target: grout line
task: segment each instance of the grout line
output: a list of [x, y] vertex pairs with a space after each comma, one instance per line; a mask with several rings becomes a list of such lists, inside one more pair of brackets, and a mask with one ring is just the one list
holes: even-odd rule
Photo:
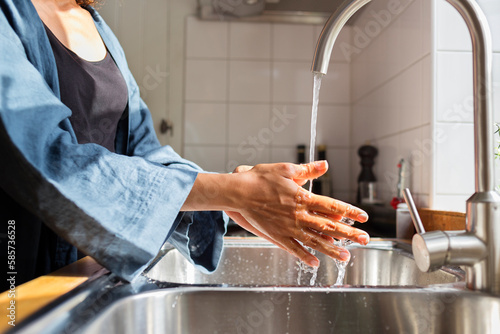
[[[312, 58], [310, 59], [299, 60], [295, 59], [284, 59], [278, 58], [274, 59], [272, 57], [271, 60], [275, 62], [292, 63], [307, 63], [310, 65]], [[227, 58], [223, 57], [200, 57], [192, 56], [190, 57], [186, 57], [186, 59], [191, 60], [196, 60], [200, 61], [201, 60], [205, 61], [214, 60], [224, 60], [229, 59], [229, 56]], [[235, 57], [230, 59], [234, 61], [261, 62], [266, 62], [270, 61], [270, 59], [260, 58], [239, 58]], [[331, 61], [330, 64], [349, 64], [349, 61]]]
[[457, 197], [459, 196], [461, 197], [466, 196], [470, 197], [470, 196], [473, 191], [472, 191], [468, 193], [442, 193], [436, 192], [436, 195], [447, 196], [453, 196]]
[[[279, 101], [274, 102], [248, 101], [239, 101], [217, 100], [210, 101], [206, 100], [185, 100], [184, 103], [199, 104], [222, 104], [226, 103], [228, 104], [251, 105], [267, 105], [271, 104], [273, 106], [277, 105], [296, 106], [304, 106], [309, 107], [311, 103], [301, 102]], [[351, 105], [348, 103], [319, 103], [319, 107], [348, 107]]]
[[228, 146], [226, 144], [216, 143], [218, 144], [210, 143], [185, 143], [185, 147], [204, 147], [209, 148], [211, 147], [224, 148]]
[[[329, 147], [328, 145], [328, 150], [349, 150], [352, 148], [348, 146], [334, 146], [330, 145]], [[294, 149], [297, 147], [294, 145], [277, 145], [273, 148], [282, 149]], [[204, 146], [208, 147], [219, 146], [224, 146], [221, 144], [189, 144], [186, 146]], [[227, 144], [228, 148], [238, 148], [240, 144]]]
[[406, 71], [410, 69], [411, 67], [424, 60], [426, 57], [431, 55], [431, 53], [430, 52], [425, 54], [419, 58], [403, 68], [397, 72], [397, 73], [385, 80], [362, 95], [357, 99], [352, 99], [352, 103], [353, 105], [358, 103], [371, 94], [384, 86], [401, 75]]
[[[368, 139], [371, 141], [382, 140], [401, 135], [415, 130], [425, 128], [423, 127], [428, 126], [432, 124], [429, 122], [427, 123], [423, 124], [413, 127], [403, 130], [389, 134], [374, 138]], [[351, 148], [354, 148], [352, 145]]]

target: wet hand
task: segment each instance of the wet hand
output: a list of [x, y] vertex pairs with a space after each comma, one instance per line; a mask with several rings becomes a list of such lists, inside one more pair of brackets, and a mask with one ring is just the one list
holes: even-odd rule
[[328, 168], [326, 161], [320, 161], [314, 163], [301, 165], [289, 164], [270, 164], [258, 165], [254, 167], [244, 166], [239, 167], [235, 171], [239, 179], [237, 183], [241, 185], [239, 193], [240, 200], [235, 206], [236, 210], [226, 210], [229, 216], [242, 227], [268, 240], [297, 257], [310, 266], [320, 265], [318, 259], [307, 251], [304, 246], [310, 247], [331, 257], [344, 261], [349, 260], [350, 254], [346, 249], [334, 245], [334, 239], [340, 239], [345, 238], [366, 245], [369, 241], [368, 233], [340, 222], [345, 217], [361, 222], [367, 222], [368, 216], [364, 211], [347, 203], [324, 196], [313, 194], [299, 186], [308, 180], [316, 178], [325, 173]]

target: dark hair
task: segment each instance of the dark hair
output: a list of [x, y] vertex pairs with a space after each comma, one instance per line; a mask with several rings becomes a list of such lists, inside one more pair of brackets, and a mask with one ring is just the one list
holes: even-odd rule
[[98, 2], [98, 0], [76, 0], [76, 3], [81, 6], [90, 6], [88, 5], [92, 6], [97, 4]]

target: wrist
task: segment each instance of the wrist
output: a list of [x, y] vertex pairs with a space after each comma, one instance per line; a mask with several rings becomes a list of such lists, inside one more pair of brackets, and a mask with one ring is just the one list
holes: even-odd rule
[[239, 204], [242, 195], [241, 191], [242, 187], [240, 174], [217, 174], [199, 173], [189, 195], [181, 209], [183, 211], [213, 211], [218, 210], [231, 211], [236, 211], [239, 206]]

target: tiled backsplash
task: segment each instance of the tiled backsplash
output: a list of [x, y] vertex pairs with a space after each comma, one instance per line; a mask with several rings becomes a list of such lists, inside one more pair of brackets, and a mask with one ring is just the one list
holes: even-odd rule
[[[186, 27], [185, 113], [184, 156], [196, 162], [206, 170], [215, 171], [230, 171], [240, 164], [252, 165], [268, 162], [296, 162], [296, 144], [309, 144], [313, 77], [310, 69], [315, 45], [322, 26], [263, 23], [222, 22], [201, 21], [193, 16], [187, 18]], [[329, 72], [322, 83], [318, 121], [318, 144], [326, 144], [328, 148], [327, 154], [333, 176], [334, 196], [348, 200], [350, 170], [349, 166], [350, 92], [350, 65], [342, 50], [335, 50]], [[339, 41], [350, 42], [350, 27], [339, 35]]]
[[[432, 84], [430, 46], [431, 26], [429, 21], [430, 5], [429, 1], [404, 1], [395, 9], [390, 6], [391, 1], [379, 1], [370, 3], [357, 21], [353, 29], [353, 45], [356, 46], [356, 32], [359, 40], [364, 36], [370, 42], [360, 45], [358, 54], [355, 54], [351, 63], [352, 75], [352, 127], [351, 132], [352, 154], [351, 163], [356, 166], [355, 175], [359, 172], [359, 159], [356, 154], [356, 149], [366, 141], [377, 147], [379, 152], [374, 170], [378, 180], [379, 196], [387, 205], [396, 194], [398, 175], [398, 162], [403, 157], [407, 163], [409, 178], [409, 185], [420, 206], [428, 206], [430, 187], [430, 171], [432, 158], [431, 131], [431, 94]], [[351, 176], [351, 188], [356, 189], [356, 179]]]
[[[436, 1], [434, 5], [435, 14], [435, 67], [436, 83], [434, 100], [435, 104], [435, 132], [443, 134], [442, 140], [436, 140], [436, 150], [433, 207], [437, 209], [448, 209], [460, 211], [465, 211], [465, 201], [474, 191], [474, 166], [472, 90], [472, 65], [471, 40], [466, 25], [456, 10], [445, 1]], [[492, 34], [494, 52], [493, 57], [493, 106], [495, 122], [500, 122], [500, 2], [496, 0], [477, 0], [488, 20]], [[498, 166], [497, 167], [497, 184], [500, 184]], [[496, 134], [496, 146], [499, 138]]]
[[[426, 1], [410, 0], [402, 3], [404, 8], [395, 15], [389, 6], [391, 1], [381, 1], [370, 3], [353, 29], [352, 35], [354, 40], [358, 31], [378, 25], [383, 27], [351, 62], [352, 76], [352, 140], [353, 150], [364, 140], [369, 140], [380, 149], [376, 170], [380, 185], [382, 198], [388, 201], [396, 192], [396, 165], [400, 158], [404, 158], [410, 163], [410, 185], [420, 206], [443, 210], [465, 211], [465, 201], [474, 191], [473, 125], [472, 120], [472, 61], [470, 35], [458, 12], [445, 1]], [[494, 112], [496, 122], [500, 120], [500, 32], [500, 2], [493, 0], [478, 0], [488, 19], [492, 31], [494, 48], [493, 63]], [[355, 188], [355, 178], [350, 182]], [[352, 164], [358, 160], [353, 157]]]

